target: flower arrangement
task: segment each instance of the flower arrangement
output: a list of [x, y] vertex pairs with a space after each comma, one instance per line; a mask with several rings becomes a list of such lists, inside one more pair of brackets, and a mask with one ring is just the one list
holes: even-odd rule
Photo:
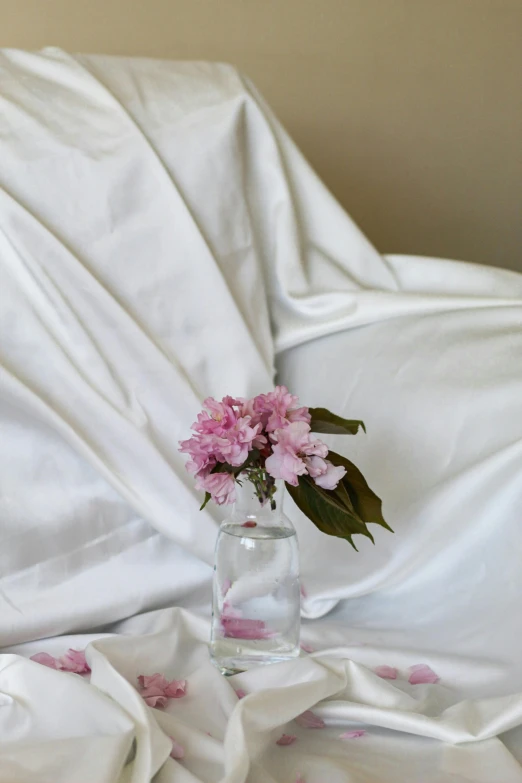
[[220, 505], [235, 502], [236, 484], [249, 480], [261, 505], [268, 503], [275, 507], [276, 480], [282, 479], [297, 506], [324, 533], [347, 539], [353, 546], [352, 535], [361, 534], [373, 539], [366, 523], [376, 523], [390, 530], [382, 515], [381, 502], [369, 487], [359, 470], [346, 458], [332, 451], [313, 433], [356, 434], [364, 425], [362, 421], [344, 419], [323, 408], [310, 408], [299, 406], [299, 400], [284, 386], [277, 386], [274, 391], [248, 399], [225, 397], [220, 401], [208, 397], [192, 428], [195, 434], [180, 443], [180, 451], [188, 455], [187, 470], [195, 475], [197, 489], [206, 492], [202, 508], [211, 500]]

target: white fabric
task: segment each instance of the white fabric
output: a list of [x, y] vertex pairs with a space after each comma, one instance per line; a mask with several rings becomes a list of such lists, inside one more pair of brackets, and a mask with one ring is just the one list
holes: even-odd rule
[[[131, 783], [200, 781], [292, 783], [300, 773], [307, 782], [513, 783], [522, 780], [522, 703], [519, 532], [521, 445], [522, 275], [450, 261], [380, 256], [325, 190], [252, 87], [228, 66], [69, 56], [54, 48], [39, 54], [0, 52], [0, 643], [7, 652], [0, 659], [0, 783]], [[281, 378], [308, 404], [321, 404], [366, 421], [369, 436], [332, 442], [355, 460], [384, 501], [385, 514], [397, 533], [376, 530], [376, 548], [362, 540], [359, 553], [320, 534], [288, 504], [299, 534], [305, 587], [303, 639], [321, 651], [315, 656], [224, 680], [208, 662], [208, 595], [217, 512], [200, 506], [177, 449], [205, 395], [253, 394], [272, 384], [276, 352]], [[159, 672], [188, 679], [188, 694], [162, 712], [147, 708], [135, 690], [137, 674]], [[91, 684], [26, 660], [33, 652], [84, 648], [90, 640]], [[428, 662], [442, 678], [440, 686], [407, 685], [408, 667]], [[324, 731], [300, 729], [291, 719], [311, 706], [329, 725]], [[402, 670], [396, 682], [379, 680], [370, 669], [385, 662]], [[184, 762], [171, 760], [169, 734], [187, 748]], [[368, 728], [366, 737], [341, 741], [338, 734], [354, 725]], [[273, 745], [282, 730], [299, 736], [289, 748]], [[252, 694], [239, 703], [230, 684]], [[179, 608], [131, 617], [146, 610], [175, 605]]]

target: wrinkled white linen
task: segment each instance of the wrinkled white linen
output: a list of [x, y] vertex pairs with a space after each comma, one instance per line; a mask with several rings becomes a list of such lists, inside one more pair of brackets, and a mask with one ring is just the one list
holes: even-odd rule
[[[522, 779], [520, 731], [522, 706], [519, 534], [521, 440], [522, 275], [450, 261], [379, 255], [325, 190], [253, 88], [228, 66], [70, 56], [52, 48], [38, 55], [4, 50], [0, 58], [0, 643], [7, 650], [0, 663], [0, 783], [126, 783], [212, 781], [323, 782], [516, 783]], [[208, 594], [217, 515], [209, 506], [203, 513], [177, 448], [205, 395], [249, 395], [271, 386], [276, 353], [281, 377], [304, 401], [366, 420], [369, 436], [331, 442], [358, 463], [380, 496], [396, 535], [376, 530], [376, 546], [359, 541], [360, 553], [321, 535], [288, 503], [299, 534], [305, 589], [303, 639], [321, 651], [317, 655], [224, 680], [208, 661]], [[158, 672], [188, 679], [188, 695], [161, 711], [148, 708], [135, 691], [136, 675]], [[91, 684], [25, 659], [41, 649], [57, 655], [90, 643]], [[408, 668], [428, 662], [442, 678], [440, 685], [407, 685]], [[327, 721], [326, 730], [301, 729], [292, 718], [311, 707]], [[370, 671], [382, 663], [400, 668], [400, 680], [383, 682]], [[182, 763], [170, 759], [170, 734], [186, 747]], [[368, 729], [365, 737], [340, 741], [339, 733], [354, 726]], [[283, 731], [299, 736], [289, 748], [273, 744]], [[252, 694], [238, 703], [231, 684]], [[171, 605], [188, 608], [144, 614], [137, 613]]]

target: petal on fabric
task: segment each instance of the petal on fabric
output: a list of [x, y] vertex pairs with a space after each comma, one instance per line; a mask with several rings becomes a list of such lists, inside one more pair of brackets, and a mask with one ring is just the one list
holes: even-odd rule
[[41, 652], [34, 655], [30, 657], [30, 660], [34, 661], [40, 664], [56, 670], [58, 670], [60, 667], [58, 660], [51, 655], [45, 652]]
[[158, 687], [154, 686], [150, 686], [149, 688], [145, 688], [140, 691], [140, 695], [146, 700], [155, 697], [166, 697], [165, 693], [163, 688]]
[[172, 749], [170, 755], [173, 759], [179, 760], [183, 759], [185, 755], [185, 751], [183, 746], [179, 743], [172, 737], [170, 737], [172, 744]]
[[301, 649], [305, 652], [310, 654], [311, 653], [315, 652], [315, 650], [312, 646], [305, 643], [301, 643], [300, 646]]
[[283, 734], [276, 742], [277, 745], [282, 746], [287, 746], [293, 744], [297, 739], [297, 737], [293, 735]]
[[296, 723], [302, 727], [307, 728], [317, 729], [321, 729], [325, 728], [325, 724], [323, 720], [317, 715], [310, 710], [307, 710], [300, 715], [295, 718]]
[[142, 697], [147, 705], [153, 708], [161, 707], [162, 708], [166, 706], [168, 702], [168, 698], [164, 695], [146, 695], [142, 692]]
[[367, 732], [364, 730], [353, 730], [342, 733], [340, 736], [340, 739], [351, 739], [358, 738], [364, 736]]
[[236, 695], [239, 700], [243, 699], [247, 694], [247, 692], [242, 689], [238, 688], [240, 689], [235, 690]]
[[168, 683], [164, 691], [165, 696], [176, 699], [181, 698], [186, 695], [187, 682], [184, 678], [183, 680], [173, 680]]
[[140, 688], [146, 688], [155, 687], [159, 689], [163, 692], [167, 686], [168, 682], [164, 676], [160, 673], [156, 673], [150, 676], [144, 675], [140, 675], [137, 677]]
[[85, 657], [85, 651], [80, 651], [72, 649], [72, 648], [68, 650], [66, 654], [59, 659], [60, 668], [63, 670], [80, 674], [90, 673], [91, 671]]
[[438, 682], [440, 678], [427, 664], [419, 664], [411, 667], [411, 674], [408, 681], [411, 685], [420, 684], [433, 684]]
[[382, 665], [375, 668], [374, 671], [378, 676], [384, 679], [388, 679], [395, 680], [397, 677], [398, 672], [396, 668], [386, 665]]

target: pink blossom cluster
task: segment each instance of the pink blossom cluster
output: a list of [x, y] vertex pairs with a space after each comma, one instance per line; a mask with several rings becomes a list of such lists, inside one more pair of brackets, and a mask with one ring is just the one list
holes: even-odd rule
[[300, 476], [309, 475], [322, 489], [333, 490], [346, 472], [343, 467], [337, 467], [327, 460], [328, 447], [312, 435], [310, 426], [311, 416], [308, 408], [299, 406], [299, 400], [284, 386], [277, 386], [273, 392], [258, 395], [251, 399], [224, 397], [221, 402], [209, 397], [204, 402], [204, 409], [191, 428], [195, 433], [192, 437], [180, 443], [180, 451], [188, 455], [187, 470], [196, 476], [196, 489], [207, 491], [218, 505], [235, 502], [235, 480], [233, 472], [218, 469], [220, 464], [236, 468], [243, 465], [254, 448], [260, 452], [256, 466], [263, 467], [273, 479], [281, 479], [293, 486], [297, 486]]

